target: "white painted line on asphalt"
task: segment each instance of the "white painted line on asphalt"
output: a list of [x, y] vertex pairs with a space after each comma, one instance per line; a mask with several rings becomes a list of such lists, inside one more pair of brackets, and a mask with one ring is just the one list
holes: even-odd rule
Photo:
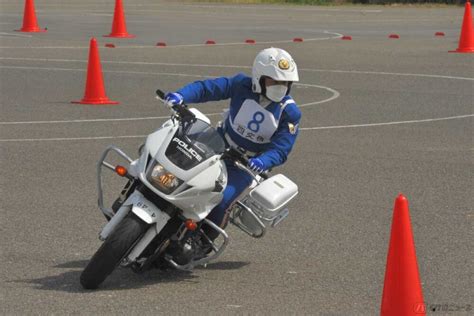
[[[152, 73], [148, 72], [128, 71], [115, 71], [107, 70], [102, 73], [115, 73], [130, 74], [153, 75], [166, 75], [170, 76], [191, 77], [207, 78], [206, 76], [185, 74], [173, 73], [156, 72]], [[87, 70], [85, 69], [63, 68], [49, 67], [33, 67], [13, 66], [0, 66], [0, 69], [12, 69], [33, 70], [37, 70], [60, 71], [71, 71], [84, 72]], [[208, 77], [212, 76], [207, 76]]]
[[[353, 9], [325, 8], [314, 6], [294, 7], [296, 6], [279, 5], [281, 6], [264, 6], [265, 10], [269, 10], [286, 11], [284, 12], [293, 11], [304, 11], [306, 12], [311, 11], [334, 12], [340, 12], [369, 13], [379, 13], [383, 10], [373, 9], [365, 9], [357, 10]], [[219, 8], [248, 9], [254, 11], [258, 6], [250, 4], [248, 5], [243, 4], [239, 5], [213, 5], [191, 4], [185, 4], [182, 6], [187, 6], [197, 8], [215, 8], [213, 9]]]
[[30, 38], [33, 36], [31, 35], [26, 34], [12, 33], [4, 32], [0, 32], [0, 36], [12, 37], [25, 38]]
[[[125, 118], [92, 119], [72, 120], [67, 120], [45, 121], [20, 121], [4, 122], [0, 122], [0, 125], [15, 125], [38, 124], [54, 124], [77, 123], [89, 123], [106, 122], [129, 121], [149, 120], [164, 119], [169, 119], [170, 115], [166, 116], [147, 117]], [[300, 108], [312, 105], [320, 104], [332, 101], [340, 96], [340, 94], [338, 91], [328, 87], [318, 85], [304, 84], [294, 84], [297, 85], [320, 88], [329, 91], [334, 95], [326, 99], [318, 101], [298, 105]], [[213, 116], [220, 115], [223, 113], [203, 113], [207, 116]]]
[[87, 15], [100, 16], [113, 16], [113, 14], [109, 13], [87, 13]]
[[[474, 114], [466, 114], [468, 115], [463, 115], [447, 117], [430, 119], [415, 120], [409, 121], [386, 122], [380, 123], [362, 124], [350, 125], [328, 126], [315, 127], [299, 128], [303, 131], [319, 130], [342, 129], [351, 128], [368, 127], [385, 126], [396, 125], [411, 124], [433, 122], [460, 119], [465, 118], [474, 117]], [[124, 135], [122, 136], [102, 136], [92, 137], [50, 138], [22, 139], [0, 139], [0, 143], [13, 142], [31, 142], [54, 141], [95, 140], [113, 139], [134, 138], [143, 138], [148, 135]]]
[[[113, 64], [136, 65], [149, 65], [172, 66], [195, 67], [203, 67], [208, 68], [212, 67], [221, 68], [251, 68], [251, 66], [229, 65], [221, 65], [199, 64], [172, 63], [154, 62], [128, 61], [112, 61], [102, 60], [101, 63], [104, 64]], [[27, 58], [5, 57], [0, 57], [0, 60], [28, 61], [54, 62], [66, 62], [64, 63], [70, 62], [87, 63], [89, 60], [69, 59], [56, 59], [34, 58]]]
[[412, 22], [433, 22], [450, 21], [454, 22], [458, 20], [454, 17], [439, 17], [437, 18], [419, 18], [395, 19], [391, 19], [369, 20], [365, 19], [355, 20], [347, 20], [344, 22], [349, 23], [355, 23], [359, 22], [368, 23], [378, 23], [376, 24], [384, 23], [388, 23], [399, 22], [403, 23]]
[[[200, 8], [206, 9], [210, 8], [219, 9], [217, 8], [230, 9], [246, 9], [254, 11], [258, 8], [262, 8], [268, 11], [303, 11], [340, 12], [367, 13], [379, 13], [383, 11], [379, 9], [364, 9], [356, 10], [358, 9], [335, 8], [326, 8], [315, 6], [303, 6], [305, 7], [286, 5], [273, 6], [265, 5], [267, 6], [247, 4], [234, 5], [222, 4], [216, 5], [208, 4], [210, 5], [196, 4], [165, 4], [145, 3], [141, 4], [137, 3], [127, 3], [127, 12], [135, 10], [134, 7], [161, 7], [162, 9], [151, 10], [161, 12], [164, 10], [167, 11], [169, 10], [164, 8], [176, 7], [179, 8], [183, 7]], [[41, 4], [41, 7], [67, 8], [82, 7], [90, 8], [91, 6], [102, 7], [111, 7], [106, 4], [94, 3], [79, 4], [69, 3], [64, 3], [59, 6], [56, 4]], [[2, 3], [2, 5], [17, 6], [17, 3]], [[183, 12], [183, 10], [175, 9], [172, 12]], [[37, 10], [37, 12], [42, 12], [45, 10]]]
[[[64, 120], [40, 121], [22, 121], [0, 122], [0, 125], [15, 125], [38, 124], [54, 124], [77, 123], [86, 123], [107, 122], [128, 121], [151, 120], [162, 119], [166, 119], [170, 117], [169, 115], [167, 116], [146, 117], [128, 118], [104, 118], [100, 119]], [[341, 95], [338, 91], [328, 87], [318, 85], [306, 84], [294, 84], [298, 86], [302, 86], [318, 88], [326, 90], [332, 93], [332, 96], [326, 99], [318, 101], [303, 104], [299, 105], [300, 108], [303, 107], [325, 103], [329, 102], [339, 97]], [[223, 113], [204, 113], [205, 115], [210, 116], [220, 115]]]
[[[266, 6], [264, 10], [272, 10], [288, 12], [289, 11], [303, 11], [308, 12], [308, 11], [331, 12], [340, 12], [345, 13], [343, 12], [360, 13], [379, 13], [383, 10], [363, 9], [359, 10], [349, 9], [325, 8], [323, 8], [316, 6], [306, 6], [302, 8], [301, 7], [279, 6], [280, 7], [272, 6]], [[238, 6], [226, 6], [229, 8], [242, 9], [246, 9], [255, 10], [256, 7], [251, 5], [244, 6], [240, 5]], [[195, 5], [189, 4], [189, 6], [194, 6], [204, 8], [220, 8], [225, 6], [199, 5]]]
[[31, 142], [52, 141], [69, 141], [90, 140], [96, 140], [117, 139], [142, 138], [144, 138], [148, 135], [126, 135], [122, 136], [109, 136], [87, 137], [83, 137], [61, 138], [49, 138], [27, 139], [0, 139], [0, 142]]
[[312, 102], [299, 105], [300, 108], [303, 107], [320, 104], [332, 101], [332, 100], [337, 99], [340, 95], [340, 93], [336, 90], [328, 87], [317, 85], [309, 84], [305, 84], [295, 83], [294, 86], [313, 87], [323, 89], [328, 91], [332, 93], [332, 96], [326, 99], [319, 101]]
[[341, 73], [363, 74], [374, 75], [382, 75], [403, 76], [424, 77], [433, 78], [446, 79], [463, 80], [474, 81], [474, 78], [468, 77], [451, 76], [443, 75], [420, 74], [414, 73], [403, 73], [383, 72], [369, 71], [347, 70], [330, 70], [318, 69], [314, 69], [302, 68], [304, 69], [298, 69], [302, 71], [315, 72]]
[[[316, 72], [339, 73], [365, 74], [372, 75], [408, 76], [445, 79], [462, 80], [474, 81], [474, 78], [470, 77], [451, 76], [445, 75], [429, 74], [407, 73], [385, 72], [350, 70], [318, 69], [306, 68], [299, 68], [300, 71]], [[104, 64], [145, 65], [177, 66], [189, 67], [220, 68], [251, 69], [251, 67], [246, 65], [245, 66], [237, 65], [221, 65], [199, 64], [172, 63], [150, 62], [111, 61], [105, 60], [100, 62]], [[0, 57], [0, 60], [36, 61], [49, 62], [74, 62], [87, 63], [87, 60], [67, 59], [54, 59], [32, 58]], [[52, 68], [38, 68], [37, 69], [54, 69]], [[1, 67], [10, 67], [8, 66], [0, 66]]]
[[[242, 41], [243, 42], [223, 43], [218, 43], [210, 45], [204, 44], [192, 44], [172, 45], [166, 47], [183, 47], [214, 46], [220, 46], [243, 45], [248, 45], [248, 44]], [[335, 35], [330, 37], [316, 38], [312, 38], [304, 39], [304, 42], [318, 41], [323, 40], [327, 40], [341, 38], [343, 35], [339, 33], [324, 31], [322, 32], [326, 34], [330, 34]], [[294, 41], [292, 40], [280, 40], [278, 41], [258, 41], [254, 44], [252, 45], [265, 44], [272, 44], [291, 43]], [[146, 48], [149, 46], [130, 46], [130, 48]]]
[[[170, 118], [170, 115], [166, 116], [145, 117], [127, 118], [121, 118], [99, 119], [66, 120], [48, 121], [29, 121], [7, 122], [0, 122], [0, 125], [12, 125], [35, 124], [55, 124], [78, 123], [88, 123], [107, 122], [130, 121], [149, 120], [166, 119]], [[211, 113], [206, 115], [210, 116], [219, 114], [221, 113]]]
[[1, 46], [0, 49], [85, 49], [90, 47], [88, 46], [20, 46], [22, 47], [14, 46]]
[[460, 119], [465, 118], [474, 117], [474, 114], [466, 114], [468, 115], [463, 115], [447, 117], [442, 118], [426, 119], [417, 120], [403, 121], [376, 123], [363, 124], [349, 125], [329, 126], [315, 127], [300, 128], [300, 130], [317, 130], [340, 129], [350, 128], [369, 127], [383, 126], [396, 125], [421, 123], [441, 121], [448, 120]]
[[46, 67], [40, 67], [22, 66], [0, 66], [1, 69], [22, 69], [29, 70], [27, 69], [34, 70], [41, 70], [60, 71], [80, 71], [84, 72], [87, 70], [85, 69], [80, 69], [66, 68]]
[[[243, 41], [241, 42], [219, 43], [209, 45], [204, 43], [190, 44], [185, 44], [169, 45], [165, 47], [167, 48], [197, 47], [227, 46], [244, 45], [248, 46], [248, 44]], [[13, 46], [2, 46], [0, 49], [85, 49], [90, 47], [88, 46], [34, 46], [23, 47]], [[304, 42], [318, 41], [323, 40], [327, 40], [340, 38], [344, 35], [338, 33], [326, 31], [321, 32], [325, 34], [330, 34], [335, 35], [330, 37], [312, 38], [304, 39]], [[149, 45], [135, 46], [117, 46], [116, 49], [139, 49], [148, 48], [159, 49], [154, 45]], [[293, 43], [293, 40], [280, 40], [276, 41], [271, 41], [257, 42], [252, 45], [261, 45], [289, 43]]]

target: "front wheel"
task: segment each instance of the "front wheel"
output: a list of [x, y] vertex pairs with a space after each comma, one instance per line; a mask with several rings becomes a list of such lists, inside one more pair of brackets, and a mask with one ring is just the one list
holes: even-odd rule
[[146, 232], [148, 225], [132, 213], [130, 213], [120, 222], [116, 228], [104, 242], [94, 255], [80, 276], [80, 284], [86, 289], [96, 289], [115, 268], [125, 256], [138, 239]]

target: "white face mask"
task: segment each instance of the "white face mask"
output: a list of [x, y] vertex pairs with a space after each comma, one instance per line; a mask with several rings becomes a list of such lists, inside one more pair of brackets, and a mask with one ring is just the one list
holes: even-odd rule
[[274, 85], [266, 87], [266, 95], [269, 100], [276, 102], [280, 102], [285, 96], [287, 92], [287, 86], [283, 85]]

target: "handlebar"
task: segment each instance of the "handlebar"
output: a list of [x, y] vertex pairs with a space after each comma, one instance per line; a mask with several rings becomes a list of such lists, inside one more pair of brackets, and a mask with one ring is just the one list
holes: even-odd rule
[[[196, 120], [195, 114], [188, 109], [186, 104], [182, 103], [183, 104], [173, 106], [173, 110], [177, 113], [180, 119], [183, 123], [192, 122], [193, 124]], [[164, 102], [165, 98], [165, 94], [162, 90], [158, 89], [157, 88], [156, 93], [156, 94], [159, 99]]]
[[[221, 158], [223, 159], [227, 159], [232, 160], [232, 161], [241, 163], [248, 171], [247, 165], [248, 167], [249, 159], [245, 156], [239, 151], [231, 147], [227, 149], [226, 150]], [[263, 171], [265, 172], [259, 173], [259, 176], [265, 180], [269, 178], [269, 174], [268, 171]]]

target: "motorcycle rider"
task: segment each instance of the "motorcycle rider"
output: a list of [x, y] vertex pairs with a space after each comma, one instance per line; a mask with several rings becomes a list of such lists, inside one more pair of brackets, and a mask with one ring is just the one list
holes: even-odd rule
[[[297, 137], [301, 113], [290, 93], [293, 82], [299, 81], [297, 66], [290, 54], [282, 49], [272, 47], [260, 51], [254, 60], [251, 78], [241, 73], [231, 77], [223, 77], [193, 82], [172, 93], [166, 93], [164, 103], [171, 108], [178, 105], [230, 99], [230, 107], [224, 114], [224, 119], [218, 129], [228, 146], [238, 150], [249, 157], [248, 167], [255, 172], [259, 173], [284, 163], [292, 149]], [[223, 199], [210, 213], [207, 218], [223, 228], [227, 225], [230, 206], [252, 182], [252, 177], [245, 171], [237, 167], [231, 162], [225, 160], [228, 176], [228, 182], [223, 194]], [[206, 229], [206, 234], [213, 241], [219, 234], [211, 229]]]

